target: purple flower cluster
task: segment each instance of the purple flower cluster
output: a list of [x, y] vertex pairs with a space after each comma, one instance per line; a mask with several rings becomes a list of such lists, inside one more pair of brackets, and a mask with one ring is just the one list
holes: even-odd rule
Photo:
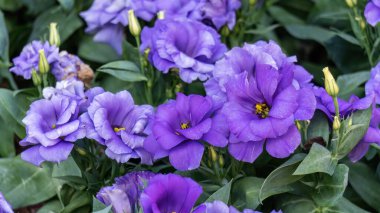
[[149, 48], [149, 60], [158, 70], [164, 73], [168, 73], [170, 69], [175, 68], [179, 70], [179, 74], [182, 80], [188, 83], [198, 79], [204, 81], [211, 77], [215, 62], [223, 56], [227, 49], [225, 45], [221, 43], [219, 34], [213, 29], [199, 22], [186, 19], [166, 19], [164, 20], [158, 20], [153, 28], [149, 28], [145, 27], [142, 32], [142, 41], [141, 52], [148, 48]]
[[132, 213], [138, 212], [134, 209], [136, 205], [139, 204], [140, 196], [145, 187], [147, 183], [155, 174], [147, 171], [140, 172], [133, 172], [125, 175], [116, 179], [114, 185], [103, 188], [97, 193], [96, 198], [106, 205], [112, 205], [112, 209], [114, 213], [123, 213], [127, 212]]
[[380, 63], [379, 63], [371, 70], [370, 79], [366, 82], [365, 87], [365, 92], [367, 96], [372, 95], [372, 94], [375, 95], [377, 105], [378, 104], [380, 104]]
[[2, 193], [0, 191], [0, 213], [13, 213], [12, 207], [10, 205], [5, 199]]
[[225, 124], [224, 116], [217, 111], [216, 112], [211, 98], [198, 95], [192, 95], [188, 96], [178, 93], [176, 100], [171, 100], [166, 103], [159, 106], [152, 122], [152, 134], [145, 140], [144, 148], [152, 153], [155, 159], [157, 159], [168, 156], [171, 163], [176, 169], [183, 170], [191, 170], [199, 167], [204, 151], [204, 146], [202, 142], [206, 142], [214, 146], [223, 147], [227, 145], [228, 129]]
[[380, 21], [380, 1], [378, 0], [369, 0], [365, 8], [364, 15], [366, 19], [369, 24], [375, 27]]
[[213, 78], [205, 83], [206, 92], [215, 101], [217, 106], [221, 107], [222, 111], [228, 122], [231, 134], [229, 140], [229, 151], [237, 160], [252, 162], [261, 154], [265, 143], [267, 152], [274, 157], [283, 158], [289, 156], [297, 148], [301, 141], [300, 134], [295, 125], [295, 120], [307, 120], [313, 116], [316, 106], [316, 101], [310, 86], [312, 76], [300, 66], [295, 64], [295, 57], [287, 57], [276, 43], [272, 42], [258, 42], [252, 45], [247, 44], [242, 48], [234, 48], [225, 54], [224, 58], [217, 62], [213, 74]]
[[131, 94], [127, 91], [122, 91], [115, 94], [109, 92], [105, 92], [95, 95], [92, 100], [87, 109], [87, 112], [82, 115], [81, 119], [84, 123], [86, 127], [87, 137], [94, 140], [107, 147], [105, 152], [107, 156], [119, 162], [123, 163], [127, 162], [131, 158], [140, 158], [142, 163], [147, 164], [151, 164], [151, 155], [143, 148], [144, 140], [150, 132], [150, 128], [148, 124], [149, 117], [153, 115], [153, 107], [148, 105], [143, 105], [139, 106], [135, 105]]
[[[216, 1], [212, 0], [113, 0], [109, 1], [95, 0], [92, 6], [86, 11], [81, 13], [82, 18], [85, 20], [88, 26], [86, 31], [90, 33], [95, 33], [94, 40], [100, 42], [109, 43], [120, 55], [122, 52], [122, 42], [124, 35], [124, 28], [129, 24], [128, 19], [128, 10], [133, 9], [135, 12], [136, 16], [146, 21], [150, 21], [158, 11], [163, 11], [166, 17], [172, 19], [181, 18], [199, 21], [206, 20], [210, 20], [217, 29], [220, 29], [226, 23], [231, 30], [234, 26], [236, 21], [235, 11], [240, 8], [241, 4], [240, 0], [220, 0]], [[186, 33], [178, 33], [183, 36]]]
[[[39, 71], [38, 67], [39, 59], [39, 50], [44, 50], [45, 55], [49, 64], [51, 67], [51, 72], [55, 77], [57, 81], [73, 78], [78, 78], [81, 71], [85, 65], [77, 56], [70, 54], [65, 51], [58, 52], [60, 51], [56, 46], [52, 46], [47, 42], [33, 41], [24, 47], [20, 55], [12, 60], [14, 65], [9, 70], [17, 75], [21, 76], [25, 79], [31, 79], [33, 69]], [[92, 71], [93, 70], [89, 69], [90, 74], [92, 78]]]

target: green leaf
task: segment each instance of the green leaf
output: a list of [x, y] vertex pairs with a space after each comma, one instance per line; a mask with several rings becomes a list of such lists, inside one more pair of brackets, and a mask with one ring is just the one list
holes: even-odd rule
[[304, 175], [292, 175], [300, 163], [306, 156], [303, 154], [296, 154], [291, 158], [283, 164], [271, 172], [265, 180], [260, 189], [259, 198], [260, 202], [269, 197], [273, 195], [282, 193], [287, 192], [292, 190], [292, 188], [289, 184], [293, 183], [302, 178]]
[[233, 180], [232, 180], [226, 184], [211, 195], [206, 201], [207, 202], [212, 202], [216, 200], [219, 200], [225, 203], [228, 203], [230, 198], [231, 187]]
[[315, 173], [319, 172], [326, 173], [330, 175], [334, 173], [335, 168], [337, 164], [337, 161], [332, 159], [331, 152], [324, 147], [317, 143], [313, 143], [313, 144], [308, 154], [305, 158], [300, 164], [297, 168], [293, 175], [303, 175]]
[[58, 1], [61, 5], [66, 11], [71, 11], [69, 10], [73, 9], [74, 5], [74, 0], [58, 0]]
[[42, 208], [41, 208], [36, 212], [39, 213], [57, 213], [61, 212], [62, 208], [63, 208], [62, 205], [59, 200], [54, 200], [52, 201], [51, 201], [43, 205]]
[[147, 78], [142, 74], [137, 66], [137, 65], [132, 62], [128, 61], [116, 61], [104, 65], [100, 67], [97, 71], [109, 74], [119, 79], [128, 82], [130, 82], [147, 81]]
[[58, 6], [59, 7], [54, 7], [46, 11], [37, 17], [33, 25], [33, 30], [29, 38], [29, 41], [48, 37], [49, 33], [49, 26], [51, 22], [57, 22], [58, 29], [62, 43], [67, 39], [78, 29], [84, 24], [82, 22], [76, 13], [76, 10], [69, 13], [66, 13], [62, 7]]
[[322, 111], [318, 110], [317, 110], [312, 118], [307, 130], [308, 139], [311, 139], [317, 137], [322, 137], [325, 141], [329, 141], [330, 129], [329, 125], [329, 121], [325, 114]]
[[10, 11], [15, 11], [21, 8], [22, 6], [22, 4], [20, 0], [0, 0], [0, 8], [1, 10]]
[[1, 67], [1, 62], [8, 62], [9, 60], [8, 52], [9, 50], [9, 41], [8, 32], [5, 23], [4, 16], [1, 10], [0, 11], [0, 65]]
[[91, 202], [91, 197], [89, 193], [85, 191], [76, 191], [71, 198], [69, 203], [64, 208], [62, 211], [62, 213], [66, 213], [77, 212], [76, 210], [80, 208], [90, 204]]
[[[7, 125], [4, 125], [0, 127], [0, 134], [1, 138], [0, 143], [0, 157], [11, 157], [15, 156], [15, 152], [14, 135], [13, 131], [11, 131]], [[5, 123], [0, 116], [0, 123], [4, 124]]]
[[342, 122], [343, 127], [340, 132], [339, 139], [338, 153], [334, 156], [332, 157], [339, 159], [341, 159], [347, 155], [358, 143], [363, 137], [367, 131], [371, 117], [372, 113], [372, 106], [367, 109], [354, 112], [351, 118], [352, 118], [352, 125], [349, 125], [350, 121], [350, 117]]
[[28, 13], [37, 15], [38, 14], [39, 14], [51, 7], [55, 4], [56, 0], [20, 0], [28, 9]]
[[95, 198], [97, 197], [93, 197], [93, 202], [92, 207], [93, 205], [93, 211], [91, 212], [96, 213], [109, 213], [111, 211], [112, 205], [108, 206], [108, 207], [101, 202], [97, 199]]
[[324, 174], [318, 177], [318, 184], [315, 188], [312, 197], [316, 204], [320, 207], [327, 207], [335, 205], [339, 199], [341, 199], [346, 188], [348, 181], [348, 172], [349, 170], [347, 166], [343, 164], [337, 165], [334, 173], [332, 176]]
[[340, 212], [344, 213], [348, 212], [361, 213], [370, 213], [364, 210], [352, 203], [348, 200], [346, 198], [342, 197], [341, 199], [337, 201], [335, 206], [333, 208]]
[[22, 126], [22, 122], [20, 121], [24, 118], [24, 114], [19, 108], [11, 90], [3, 89], [0, 88], [0, 116], [16, 134], [17, 134], [19, 138], [24, 138], [25, 136], [25, 131], [23, 127]]
[[282, 212], [299, 213], [312, 212], [316, 212], [315, 209], [317, 208], [312, 200], [307, 198], [304, 196], [299, 196], [287, 194], [281, 196], [279, 202], [280, 204], [278, 208], [282, 210]]
[[233, 185], [232, 190], [232, 194], [231, 198], [233, 202], [234, 206], [236, 206], [240, 205], [242, 209], [247, 208], [252, 209], [256, 209], [256, 207], [260, 204], [259, 197], [259, 193], [264, 180], [263, 178], [251, 177], [245, 177], [236, 181]]
[[4, 194], [5, 198], [9, 201], [12, 207], [16, 209], [22, 207], [39, 203], [44, 201], [52, 197], [56, 194], [55, 185], [51, 177], [50, 171], [46, 167], [40, 168], [26, 162], [22, 160], [18, 157], [14, 158], [0, 159], [0, 191]]
[[286, 25], [285, 27], [288, 32], [293, 36], [299, 39], [304, 39], [313, 40], [318, 42], [321, 44], [323, 44], [335, 36], [335, 33], [318, 26], [306, 25]]
[[56, 178], [59, 177], [71, 176], [72, 177], [81, 177], [81, 171], [80, 169], [72, 157], [71, 156], [66, 160], [64, 161], [54, 165], [53, 168], [52, 177]]
[[350, 163], [346, 164], [350, 167], [349, 176], [349, 183], [353, 188], [367, 204], [378, 211], [380, 211], [380, 194], [377, 189], [380, 189], [380, 181], [376, 177], [375, 172], [369, 167], [363, 163], [359, 162], [354, 164]]
[[102, 64], [120, 59], [120, 57], [113, 48], [108, 45], [104, 43], [94, 42], [92, 37], [86, 36], [85, 36], [83, 40], [82, 39], [79, 45], [78, 55], [82, 58], [95, 62], [102, 63]]
[[268, 9], [273, 18], [275, 19], [283, 25], [296, 24], [304, 24], [305, 22], [301, 19], [295, 16], [291, 13], [280, 7], [274, 6], [272, 6], [268, 8]]
[[359, 72], [348, 74], [338, 76], [337, 81], [337, 83], [340, 89], [339, 93], [339, 97], [343, 98], [343, 99], [347, 100], [358, 87], [366, 82], [370, 77], [370, 73], [367, 71], [361, 71], [363, 72]]

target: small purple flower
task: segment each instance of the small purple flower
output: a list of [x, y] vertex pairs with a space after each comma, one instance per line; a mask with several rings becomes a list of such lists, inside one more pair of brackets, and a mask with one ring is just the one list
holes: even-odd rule
[[374, 27], [380, 22], [380, 0], [369, 0], [365, 8], [364, 15], [368, 23]]
[[168, 73], [171, 68], [176, 68], [179, 70], [179, 74], [182, 80], [189, 83], [198, 79], [204, 81], [211, 77], [215, 62], [223, 56], [223, 54], [227, 49], [225, 45], [220, 42], [220, 37], [216, 31], [210, 27], [206, 26], [199, 22], [186, 19], [166, 19], [156, 21], [156, 22], [153, 28], [145, 27], [142, 32], [142, 41], [141, 52], [148, 48], [150, 49], [149, 56], [149, 60], [156, 68], [164, 73]]
[[63, 51], [59, 53], [59, 57], [57, 61], [53, 64], [52, 71], [52, 73], [58, 81], [59, 81], [71, 78], [76, 78], [83, 62], [80, 59], [80, 58], [65, 51]]
[[[245, 44], [242, 48], [236, 47], [226, 53], [224, 57], [216, 63], [212, 78], [205, 83], [205, 87], [207, 95], [211, 96], [215, 102], [221, 105], [228, 100], [227, 99], [225, 85], [231, 77], [244, 72], [248, 72], [249, 75], [253, 75], [258, 65], [267, 65], [278, 71], [282, 75], [291, 75], [292, 77], [287, 79], [292, 81], [293, 86], [298, 90], [304, 94], [299, 96], [299, 98], [310, 96], [312, 92], [309, 88], [310, 87], [313, 76], [300, 66], [295, 64], [296, 60], [296, 57], [287, 57], [282, 51], [280, 46], [273, 41], [266, 42], [260, 41], [253, 44]], [[307, 103], [304, 107], [310, 109], [315, 108], [315, 101]], [[310, 114], [304, 114], [303, 119], [311, 119], [313, 110], [309, 110]]]
[[21, 153], [21, 158], [35, 165], [40, 165], [43, 161], [60, 162], [67, 159], [74, 145], [73, 143], [77, 140], [83, 138], [85, 135], [85, 130], [82, 124], [78, 119], [79, 107], [76, 100], [61, 96], [55, 96], [48, 100], [46, 99], [38, 100], [32, 103], [23, 122], [25, 124], [27, 136], [20, 143], [21, 146], [33, 146]]
[[21, 76], [25, 79], [31, 79], [32, 68], [38, 71], [39, 54], [39, 50], [44, 50], [48, 63], [51, 65], [57, 61], [59, 57], [59, 51], [57, 47], [51, 45], [47, 42], [36, 41], [32, 41], [32, 42], [24, 47], [21, 53], [18, 57], [14, 58], [13, 61], [14, 66], [9, 70], [17, 75]]
[[113, 213], [133, 213], [137, 212], [135, 207], [139, 204], [139, 198], [141, 193], [146, 186], [148, 182], [155, 174], [151, 172], [143, 171], [137, 172], [132, 172], [125, 175], [116, 179], [116, 183], [111, 186], [102, 188], [96, 195], [97, 199], [106, 205], [112, 205]]
[[379, 63], [371, 70], [371, 74], [370, 78], [365, 85], [365, 92], [367, 96], [374, 94], [376, 99], [376, 103], [379, 104], [380, 104], [380, 63]]
[[236, 16], [235, 12], [241, 7], [241, 3], [240, 0], [203, 0], [198, 9], [200, 11], [197, 11], [203, 19], [207, 19], [211, 20], [217, 29], [219, 29], [223, 26], [227, 24], [227, 25], [231, 31], [235, 25], [236, 21]]
[[95, 96], [92, 102], [88, 108], [88, 112], [82, 115], [81, 119], [85, 124], [87, 132], [87, 137], [95, 140], [101, 144], [106, 146], [106, 150], [105, 152], [107, 156], [119, 162], [123, 163], [127, 162], [130, 158], [141, 158], [141, 162], [145, 164], [151, 164], [151, 157], [149, 153], [144, 150], [143, 145], [145, 138], [150, 131], [148, 127], [148, 119], [153, 113], [153, 107], [148, 105], [143, 105], [139, 106], [135, 105], [132, 97], [128, 91], [122, 91], [115, 94], [109, 92], [105, 92]]
[[191, 212], [192, 208], [202, 192], [202, 187], [197, 183], [191, 179], [174, 174], [170, 174], [164, 175], [159, 174], [149, 180], [148, 186], [147, 186], [141, 195], [140, 200], [141, 205], [144, 213], [155, 213], [159, 212], [164, 213], [170, 213], [174, 212], [179, 213], [186, 213]]
[[224, 116], [220, 113], [215, 111], [211, 98], [198, 95], [192, 95], [186, 96], [178, 92], [176, 100], [171, 100], [166, 103], [159, 106], [154, 118], [151, 136], [147, 138], [144, 146], [146, 150], [152, 153], [156, 159], [168, 156], [171, 163], [177, 170], [190, 170], [198, 168], [200, 164], [203, 155], [204, 149], [203, 141], [218, 147], [223, 147], [227, 145], [228, 129]]
[[0, 191], [0, 213], [14, 213], [11, 206], [10, 205], [5, 199], [2, 193]]
[[304, 108], [312, 102], [315, 102], [315, 98], [312, 93], [304, 97], [300, 97], [303, 93], [292, 84], [292, 80], [293, 76], [289, 72], [281, 74], [272, 67], [268, 65], [263, 65], [257, 64], [254, 75], [244, 72], [231, 78], [226, 85], [228, 100], [225, 104], [222, 110], [228, 121], [232, 135], [230, 139], [229, 151], [236, 159], [247, 162], [253, 162], [262, 152], [264, 143], [266, 143], [266, 150], [272, 157], [283, 158], [288, 157], [297, 148], [301, 141], [300, 133], [295, 125], [295, 119], [300, 120], [313, 115], [315, 108]]
[[[232, 206], [230, 206], [230, 207], [221, 201], [218, 201], [218, 200], [211, 203], [204, 203], [197, 207], [192, 213], [241, 213], [241, 212]], [[261, 212], [254, 211], [249, 209], [245, 209], [242, 213], [260, 213]]]
[[81, 17], [86, 21], [87, 25], [86, 32], [95, 33], [94, 40], [100, 42], [104, 42], [110, 44], [120, 55], [122, 52], [122, 42], [124, 35], [124, 29], [128, 24], [128, 10], [133, 9], [137, 17], [144, 19], [146, 21], [150, 21], [154, 16], [156, 12], [156, 8], [153, 0], [112, 0], [108, 1], [100, 0], [95, 0], [89, 10], [80, 13]]
[[80, 103], [85, 101], [85, 97], [84, 86], [83, 82], [73, 79], [68, 79], [70, 80], [65, 80], [56, 82], [56, 86], [54, 87], [47, 87], [43, 89], [43, 97], [46, 99], [50, 99], [55, 96], [63, 96], [68, 98], [73, 99]]

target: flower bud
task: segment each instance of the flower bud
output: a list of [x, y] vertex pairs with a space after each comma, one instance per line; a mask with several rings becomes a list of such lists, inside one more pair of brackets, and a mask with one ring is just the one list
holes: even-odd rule
[[225, 25], [221, 30], [221, 34], [226, 37], [230, 35], [230, 31], [228, 27], [228, 26]]
[[165, 11], [162, 10], [157, 13], [157, 17], [160, 21], [161, 20], [165, 19]]
[[134, 13], [134, 10], [129, 10], [128, 13], [129, 29], [132, 35], [136, 37], [140, 36], [141, 30], [141, 28], [137, 18], [136, 17]]
[[347, 3], [348, 7], [352, 8], [355, 4], [353, 0], [346, 0], [346, 5]]
[[341, 125], [340, 118], [336, 116], [334, 116], [333, 126], [333, 130], [339, 130]]
[[222, 155], [219, 155], [219, 163], [220, 167], [223, 167], [224, 165], [224, 159]]
[[218, 157], [216, 152], [213, 147], [210, 147], [209, 151], [210, 151], [211, 158], [213, 162], [217, 162], [218, 161]]
[[37, 86], [41, 85], [42, 81], [40, 76], [36, 71], [35, 69], [32, 69], [32, 80], [34, 85]]
[[249, 0], [249, 5], [254, 6], [256, 4], [257, 0]]
[[339, 92], [339, 88], [337, 84], [328, 67], [325, 67], [323, 70], [324, 75], [325, 79], [325, 88], [328, 94], [333, 97], [337, 97], [337, 96]]
[[49, 38], [49, 42], [51, 45], [55, 45], [57, 47], [61, 46], [60, 45], [60, 37], [59, 33], [57, 29], [57, 23], [53, 23], [55, 22], [51, 23], [50, 24], [50, 29]]
[[42, 49], [40, 50], [39, 51], [39, 60], [38, 67], [39, 71], [41, 74], [45, 74], [49, 72], [50, 68], [49, 64], [45, 55], [45, 53], [43, 49]]

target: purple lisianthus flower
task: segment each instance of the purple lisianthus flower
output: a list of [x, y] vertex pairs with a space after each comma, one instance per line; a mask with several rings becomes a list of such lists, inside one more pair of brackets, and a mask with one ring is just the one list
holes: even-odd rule
[[181, 93], [177, 93], [177, 98], [159, 106], [155, 115], [152, 130], [153, 134], [147, 138], [144, 148], [153, 153], [155, 159], [168, 156], [171, 163], [177, 170], [189, 170], [198, 168], [204, 152], [204, 146], [201, 142], [203, 141], [218, 147], [223, 147], [227, 145], [228, 141], [228, 128], [224, 116], [215, 110], [211, 98], [198, 95], [192, 95], [186, 96]]
[[81, 120], [85, 123], [87, 132], [87, 137], [93, 139], [106, 146], [106, 150], [105, 152], [107, 156], [119, 162], [123, 163], [127, 162], [130, 158], [140, 158], [142, 163], [147, 164], [151, 164], [151, 157], [149, 153], [143, 149], [143, 145], [145, 138], [150, 131], [148, 127], [148, 119], [153, 113], [153, 107], [148, 105], [143, 105], [139, 106], [135, 105], [132, 97], [128, 91], [121, 91], [121, 92], [114, 94], [107, 92], [96, 95], [88, 108], [88, 112], [81, 115]]
[[81, 17], [86, 21], [87, 25], [86, 32], [95, 33], [94, 40], [100, 42], [104, 42], [110, 44], [120, 55], [122, 52], [122, 42], [124, 35], [124, 29], [128, 24], [128, 10], [133, 9], [137, 17], [144, 19], [145, 21], [149, 21], [153, 18], [156, 11], [156, 6], [152, 0], [112, 0], [108, 1], [100, 0], [95, 0], [89, 10], [80, 13]]
[[370, 78], [366, 83], [365, 86], [365, 92], [367, 96], [374, 94], [376, 99], [376, 103], [379, 104], [380, 104], [380, 63], [378, 63], [373, 69], [372, 67]]
[[85, 101], [85, 96], [84, 85], [82, 81], [80, 81], [73, 79], [67, 79], [69, 80], [65, 80], [56, 82], [56, 86], [54, 87], [47, 87], [43, 89], [43, 97], [46, 99], [50, 99], [55, 96], [62, 96], [67, 97], [71, 99], [73, 99], [79, 102], [80, 103]]
[[364, 15], [366, 19], [369, 24], [375, 27], [380, 21], [380, 0], [369, 0], [365, 8]]
[[191, 179], [174, 174], [170, 174], [164, 175], [159, 174], [150, 179], [148, 186], [144, 190], [140, 197], [140, 202], [144, 213], [170, 213], [174, 212], [179, 213], [186, 213], [191, 212], [192, 208], [202, 192], [202, 187], [197, 183]]
[[0, 191], [0, 213], [13, 213], [12, 207], [10, 205], [5, 199], [2, 193]]
[[59, 81], [72, 78], [76, 78], [81, 67], [81, 63], [82, 65], [83, 63], [80, 58], [65, 51], [63, 51], [59, 53], [59, 57], [58, 59], [53, 65], [52, 69], [52, 73], [58, 81]]
[[32, 70], [34, 69], [39, 72], [38, 66], [39, 58], [39, 50], [44, 50], [48, 63], [51, 65], [57, 61], [59, 57], [59, 50], [56, 46], [52, 46], [47, 42], [36, 41], [32, 41], [32, 42], [24, 47], [21, 53], [18, 57], [14, 58], [13, 61], [14, 66], [9, 70], [17, 75], [21, 76], [25, 79], [31, 79]]
[[125, 175], [116, 179], [116, 183], [111, 186], [105, 187], [100, 190], [96, 195], [97, 199], [106, 205], [112, 205], [112, 209], [114, 213], [133, 213], [137, 212], [136, 207], [139, 203], [139, 199], [140, 195], [150, 179], [156, 174], [146, 171], [140, 171], [138, 172], [132, 172]]
[[[156, 3], [157, 11], [164, 11], [165, 15], [166, 18], [179, 17], [191, 18], [192, 19], [195, 10], [199, 7], [201, 0], [156, 0], [155, 3]], [[195, 16], [194, 19], [196, 19]]]
[[225, 45], [220, 42], [220, 37], [216, 31], [210, 27], [206, 26], [199, 22], [186, 19], [165, 19], [156, 21], [156, 22], [153, 28], [145, 27], [142, 32], [142, 39], [141, 52], [148, 48], [149, 48], [149, 60], [156, 68], [164, 73], [168, 73], [171, 68], [177, 68], [181, 79], [186, 82], [189, 83], [198, 79], [204, 81], [211, 77], [215, 62], [223, 56], [223, 54], [227, 49]]
[[[292, 75], [287, 79], [291, 81], [293, 85], [300, 93], [304, 93], [298, 97], [300, 98], [312, 96], [311, 83], [313, 76], [300, 66], [295, 64], [297, 60], [296, 57], [287, 57], [282, 51], [280, 46], [273, 41], [266, 42], [260, 41], [253, 44], [245, 44], [242, 48], [236, 47], [226, 53], [224, 57], [216, 63], [213, 73], [213, 77], [204, 84], [207, 95], [211, 96], [218, 105], [223, 105], [227, 100], [225, 84], [229, 81], [231, 77], [244, 72], [248, 72], [249, 75], [254, 75], [258, 65], [267, 65], [271, 67], [282, 75]], [[303, 107], [309, 109], [309, 114], [305, 113], [302, 115], [304, 116], [296, 119], [310, 119], [312, 116], [314, 111], [311, 109], [315, 108], [315, 100], [304, 104], [307, 104]], [[300, 117], [302, 113], [298, 113]]]
[[38, 100], [32, 103], [23, 122], [25, 124], [27, 136], [20, 143], [21, 146], [33, 146], [21, 153], [21, 158], [35, 165], [40, 165], [43, 161], [60, 162], [67, 159], [74, 145], [73, 143], [77, 140], [83, 138], [85, 135], [85, 130], [82, 123], [78, 118], [79, 108], [78, 104], [76, 100], [61, 96], [55, 96], [50, 99], [46, 99]]
[[259, 212], [248, 209], [243, 210], [243, 212], [238, 211], [235, 207], [231, 206], [230, 207], [223, 202], [218, 200], [211, 203], [204, 203], [197, 207], [192, 213], [261, 213]]
[[315, 102], [315, 98], [313, 94], [300, 98], [299, 96], [304, 94], [293, 85], [291, 71], [281, 74], [272, 67], [268, 65], [256, 65], [256, 69], [254, 74], [250, 75], [246, 71], [231, 78], [226, 85], [228, 100], [225, 104], [222, 110], [228, 121], [232, 135], [230, 139], [229, 151], [236, 159], [247, 162], [253, 162], [262, 152], [264, 143], [266, 143], [266, 150], [272, 157], [283, 158], [288, 157], [297, 148], [301, 141], [300, 133], [295, 125], [295, 119], [300, 120], [313, 115], [315, 108], [304, 107], [310, 104], [306, 102]]
[[241, 3], [240, 0], [203, 0], [201, 4], [200, 4], [197, 12], [199, 13], [202, 18], [203, 19], [207, 19], [211, 20], [214, 25], [219, 30], [222, 26], [226, 25], [232, 30], [235, 25], [236, 21], [236, 16], [235, 12], [241, 7]]

